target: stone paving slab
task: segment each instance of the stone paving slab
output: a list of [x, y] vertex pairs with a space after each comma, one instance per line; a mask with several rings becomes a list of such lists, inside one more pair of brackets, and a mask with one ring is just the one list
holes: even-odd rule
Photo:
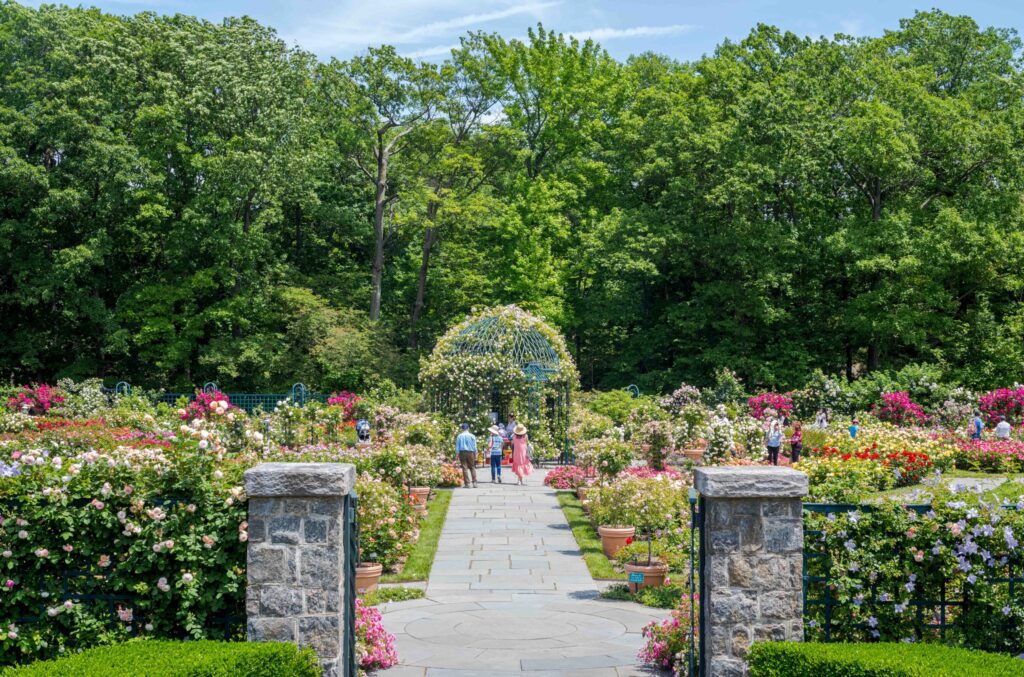
[[666, 612], [626, 602], [600, 600], [598, 592], [608, 584], [592, 580], [553, 491], [542, 485], [542, 471], [525, 486], [481, 484], [479, 489], [455, 489], [424, 599], [381, 606], [385, 628], [395, 634], [401, 664], [386, 671], [389, 677], [458, 677], [515, 675], [579, 677], [617, 677], [659, 674], [655, 670], [636, 664], [636, 655], [643, 641], [639, 630], [648, 622], [666, 617]]

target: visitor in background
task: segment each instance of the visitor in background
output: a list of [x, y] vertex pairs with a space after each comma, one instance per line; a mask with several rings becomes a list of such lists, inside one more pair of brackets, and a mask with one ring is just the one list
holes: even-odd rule
[[505, 427], [505, 432], [506, 438], [510, 441], [512, 440], [514, 435], [514, 431], [517, 425], [516, 417], [512, 414], [509, 414], [507, 423]]
[[859, 428], [859, 423], [860, 423], [858, 419], [853, 419], [851, 424], [848, 429], [851, 439], [856, 439]]
[[995, 427], [995, 434], [998, 439], [1003, 440], [1008, 440], [1011, 432], [1011, 427], [1004, 416], [1000, 416], [999, 421]]
[[533, 469], [531, 461], [532, 457], [531, 449], [532, 445], [527, 436], [527, 428], [521, 424], [517, 424], [513, 430], [512, 472], [518, 477], [518, 484], [521, 485], [525, 484], [525, 477], [532, 473]]
[[802, 431], [802, 423], [796, 420], [793, 424], [793, 431], [790, 439], [791, 449], [791, 453], [790, 457], [791, 463], [795, 463], [799, 462], [802, 449], [802, 442], [803, 438]]
[[982, 432], [984, 428], [984, 423], [981, 417], [980, 411], [974, 411], [974, 417], [969, 428], [969, 432], [972, 439], [978, 440], [982, 440]]
[[780, 422], [777, 419], [772, 421], [766, 434], [766, 444], [768, 452], [768, 460], [773, 465], [778, 465], [778, 456], [783, 435]]
[[496, 424], [487, 429], [490, 434], [488, 441], [490, 459], [491, 483], [502, 483], [501, 472], [501, 466], [503, 449], [505, 442], [505, 438], [500, 428]]
[[828, 424], [828, 420], [826, 412], [823, 410], [819, 410], [816, 415], [815, 420], [815, 427], [819, 429], [823, 429], [827, 428]]
[[475, 488], [477, 487], [476, 467], [476, 461], [477, 447], [476, 438], [470, 431], [468, 422], [461, 425], [462, 432], [456, 437], [456, 450], [459, 462], [463, 472], [464, 480], [464, 486]]

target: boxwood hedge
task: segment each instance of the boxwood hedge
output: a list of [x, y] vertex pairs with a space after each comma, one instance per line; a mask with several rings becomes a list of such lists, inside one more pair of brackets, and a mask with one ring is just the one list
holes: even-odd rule
[[1001, 677], [1024, 676], [1024, 661], [1010, 656], [957, 648], [935, 644], [874, 643], [804, 643], [771, 642], [753, 644], [748, 659], [751, 677], [893, 677]]
[[24, 666], [7, 668], [0, 673], [0, 677], [121, 677], [126, 675], [172, 677], [319, 677], [321, 672], [316, 656], [310, 649], [300, 649], [293, 644], [202, 641], [174, 641], [138, 640], [114, 645], [97, 647], [51, 661], [38, 661]]

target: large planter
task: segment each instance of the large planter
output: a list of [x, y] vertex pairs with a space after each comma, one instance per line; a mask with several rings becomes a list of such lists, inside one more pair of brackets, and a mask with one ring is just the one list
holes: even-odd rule
[[695, 463], [699, 463], [703, 459], [704, 449], [702, 448], [690, 448], [682, 450], [683, 457]]
[[415, 509], [421, 513], [425, 513], [427, 510], [427, 502], [430, 492], [430, 487], [411, 487], [409, 490], [410, 501]]
[[635, 532], [635, 528], [631, 526], [607, 526], [603, 525], [598, 527], [598, 532], [602, 541], [602, 548], [605, 555], [610, 558], [614, 558], [618, 551], [626, 545], [626, 541], [633, 536]]
[[[629, 591], [634, 594], [640, 590], [649, 587], [656, 587], [664, 585], [666, 577], [668, 573], [668, 567], [666, 564], [654, 560], [648, 565], [644, 565], [627, 563], [624, 568], [629, 578], [628, 585]], [[631, 580], [637, 577], [632, 574], [641, 574], [643, 578], [642, 582]]]
[[377, 563], [359, 563], [356, 568], [356, 591], [358, 595], [362, 595], [373, 592], [377, 589], [383, 569], [382, 565]]

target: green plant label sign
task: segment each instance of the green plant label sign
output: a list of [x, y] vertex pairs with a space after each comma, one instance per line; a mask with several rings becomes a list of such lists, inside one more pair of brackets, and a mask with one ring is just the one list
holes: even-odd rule
[[629, 575], [629, 582], [634, 583], [644, 583], [644, 574], [640, 572], [631, 572]]

